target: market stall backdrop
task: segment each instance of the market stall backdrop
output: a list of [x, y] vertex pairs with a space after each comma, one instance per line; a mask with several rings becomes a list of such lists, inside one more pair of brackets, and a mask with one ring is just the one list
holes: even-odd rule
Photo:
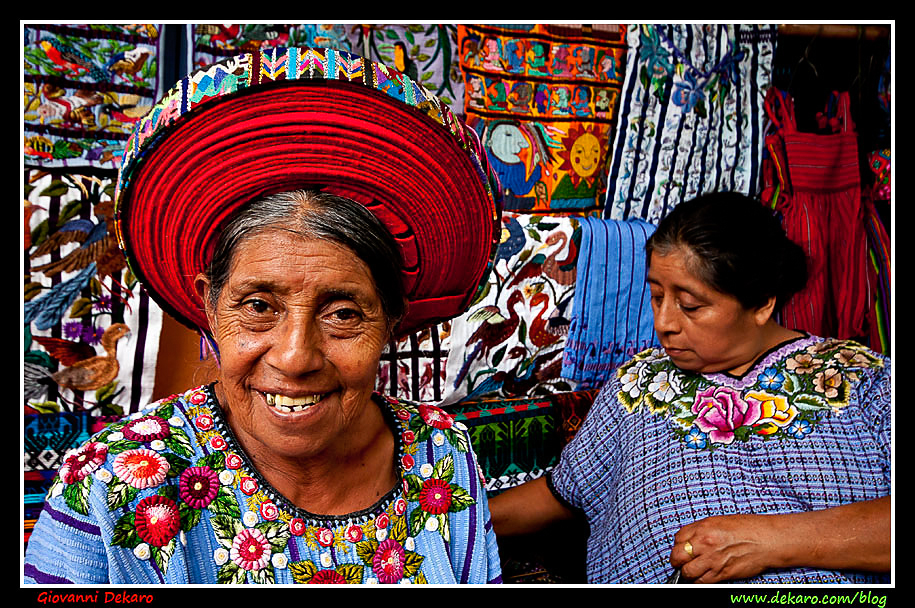
[[[890, 350], [890, 64], [886, 36], [842, 43], [859, 54], [856, 75], [846, 66], [830, 77], [812, 51], [834, 54], [819, 30], [783, 39], [772, 25], [542, 24], [174, 24], [78, 25], [26, 24], [23, 29], [23, 269], [24, 535], [26, 542], [50, 481], [68, 451], [116, 416], [138, 411], [145, 402], [188, 387], [168, 375], [168, 362], [157, 360], [160, 341], [173, 339], [170, 321], [144, 294], [118, 251], [112, 231], [112, 195], [120, 156], [129, 133], [170, 85], [193, 68], [241, 53], [288, 46], [331, 47], [384, 61], [438, 95], [477, 132], [505, 194], [502, 240], [488, 284], [465, 315], [388, 345], [379, 374], [379, 391], [444, 406], [469, 427], [492, 493], [544, 474], [581, 423], [597, 387], [629, 356], [655, 343], [640, 247], [662, 217], [681, 200], [716, 189], [736, 190], [762, 199], [792, 224], [801, 176], [793, 137], [775, 117], [776, 96], [798, 99], [797, 129], [825, 144], [836, 141], [837, 108], [823, 92], [831, 86], [852, 88], [851, 112], [845, 152], [860, 161], [848, 177], [849, 196], [841, 220], [817, 209], [819, 231], [796, 236], [812, 243], [839, 242], [843, 246], [816, 248], [816, 291], [805, 294], [834, 336], [856, 338], [882, 352]], [[535, 566], [518, 568], [519, 580], [557, 581], [563, 577]], [[839, 305], [843, 288], [859, 294], [860, 306], [851, 314]], [[835, 285], [836, 265], [856, 268], [853, 285]], [[839, 222], [855, 235], [853, 242], [830, 227]], [[796, 328], [819, 332], [807, 319], [794, 319]], [[208, 379], [205, 360], [192, 377]], [[194, 346], [194, 359], [206, 359], [209, 353]]]

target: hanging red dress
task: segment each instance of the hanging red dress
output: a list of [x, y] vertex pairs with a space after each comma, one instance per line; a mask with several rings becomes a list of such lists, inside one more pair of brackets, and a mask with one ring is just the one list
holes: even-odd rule
[[860, 339], [869, 335], [869, 314], [874, 297], [870, 276], [865, 214], [861, 199], [861, 186], [856, 132], [850, 113], [848, 93], [833, 92], [826, 112], [817, 115], [821, 127], [831, 127], [832, 133], [799, 132], [795, 118], [793, 99], [786, 93], [773, 88], [767, 94], [765, 106], [772, 125], [766, 141], [769, 171], [763, 196], [781, 215], [788, 236], [803, 247], [808, 257], [809, 279], [806, 288], [791, 299], [782, 310], [781, 321], [788, 328], [802, 330], [821, 336]]

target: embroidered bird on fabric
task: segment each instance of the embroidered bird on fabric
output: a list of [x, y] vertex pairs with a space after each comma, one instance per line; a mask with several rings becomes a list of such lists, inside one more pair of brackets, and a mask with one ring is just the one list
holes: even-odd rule
[[118, 53], [112, 56], [105, 65], [105, 69], [111, 74], [116, 75], [129, 82], [142, 82], [142, 78], [138, 78], [137, 75], [141, 70], [150, 56], [150, 51], [139, 47]]
[[117, 342], [130, 333], [128, 326], [122, 323], [114, 323], [106, 329], [100, 342], [106, 354], [98, 355], [94, 348], [85, 343], [56, 338], [33, 336], [33, 340], [44, 347], [53, 358], [58, 360], [65, 368], [49, 375], [59, 386], [76, 391], [86, 391], [99, 389], [114, 381], [120, 369], [117, 357]]
[[97, 205], [98, 223], [87, 219], [74, 219], [67, 222], [46, 240], [30, 255], [30, 259], [35, 259], [71, 243], [79, 243], [80, 246], [58, 260], [32, 267], [33, 271], [41, 272], [48, 276], [54, 276], [63, 272], [72, 272], [84, 269], [92, 262], [96, 263], [98, 275], [102, 277], [115, 277], [126, 265], [126, 261], [118, 246], [117, 241], [107, 218], [114, 213], [103, 204]]
[[109, 80], [107, 72], [94, 63], [87, 55], [67, 44], [53, 38], [41, 40], [39, 44], [50, 61], [55, 65], [54, 70], [60, 72], [73, 72], [78, 76], [86, 72], [97, 82], [105, 82]]

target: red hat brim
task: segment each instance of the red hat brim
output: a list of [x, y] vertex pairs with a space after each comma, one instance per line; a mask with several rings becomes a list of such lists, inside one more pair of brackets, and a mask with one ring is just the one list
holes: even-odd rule
[[455, 132], [456, 119], [436, 120], [429, 111], [435, 104], [410, 104], [362, 81], [323, 77], [258, 81], [194, 106], [176, 116], [172, 123], [151, 132], [141, 124], [134, 137], [144, 137], [125, 158], [116, 198], [118, 237], [134, 273], [159, 305], [189, 327], [207, 330], [209, 326], [193, 281], [210, 260], [219, 232], [242, 206], [268, 194], [300, 189], [313, 189], [349, 196], [374, 212], [399, 243], [404, 261], [403, 275], [409, 310], [396, 331], [399, 336], [456, 316], [466, 309], [484, 280], [500, 235], [498, 195], [482, 154], [475, 152], [467, 132]]

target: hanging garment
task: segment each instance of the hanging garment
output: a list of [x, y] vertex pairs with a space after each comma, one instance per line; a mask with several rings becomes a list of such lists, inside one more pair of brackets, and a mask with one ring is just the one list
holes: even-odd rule
[[627, 67], [609, 176], [604, 217], [620, 220], [638, 217], [656, 225], [677, 203], [704, 193], [721, 190], [737, 191], [750, 195], [758, 195], [759, 165], [763, 147], [763, 92], [771, 85], [776, 26], [728, 25], [631, 25], [627, 35]]
[[765, 107], [772, 124], [766, 139], [769, 183], [762, 197], [781, 215], [788, 237], [802, 246], [808, 257], [809, 278], [807, 286], [787, 303], [781, 313], [781, 322], [789, 328], [843, 339], [865, 337], [869, 334], [868, 319], [875, 295], [867, 246], [866, 221], [862, 204], [857, 139], [850, 111], [848, 94], [834, 92], [825, 111], [817, 116], [821, 127], [832, 129], [829, 134], [798, 132], [793, 100], [787, 93], [771, 88], [767, 95]]
[[653, 325], [653, 317], [646, 277], [645, 243], [655, 230], [653, 225], [638, 219], [623, 221], [582, 218], [582, 237], [578, 263], [578, 277], [570, 325], [563, 358], [562, 377], [578, 381], [584, 386], [598, 386], [612, 378], [614, 369], [642, 350], [658, 344]]

